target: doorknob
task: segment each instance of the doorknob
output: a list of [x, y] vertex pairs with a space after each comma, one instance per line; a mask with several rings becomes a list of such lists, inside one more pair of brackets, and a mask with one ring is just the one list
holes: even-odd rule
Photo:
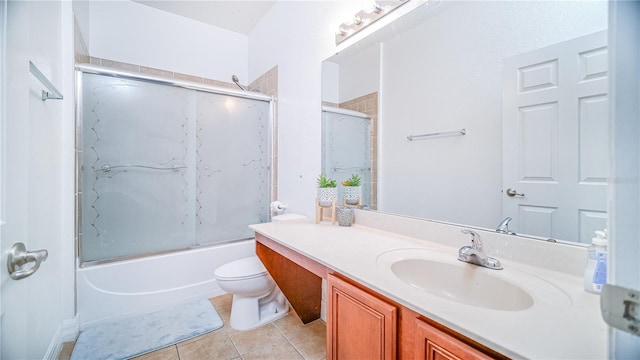
[[[7, 267], [10, 277], [14, 280], [18, 280], [26, 278], [36, 272], [39, 268], [42, 262], [46, 260], [48, 256], [48, 251], [43, 249], [31, 252], [26, 251], [26, 247], [23, 243], [19, 242], [13, 245], [9, 251], [7, 258]], [[33, 263], [34, 264], [25, 269], [18, 269], [29, 263]]]
[[518, 196], [523, 197], [526, 195], [523, 193], [516, 193], [518, 192], [514, 189], [508, 188], [506, 191], [507, 196], [511, 197]]

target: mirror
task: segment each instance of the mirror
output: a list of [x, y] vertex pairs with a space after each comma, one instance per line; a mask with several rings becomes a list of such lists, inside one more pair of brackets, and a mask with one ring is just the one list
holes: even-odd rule
[[[378, 211], [495, 230], [504, 218], [511, 217], [507, 230], [518, 235], [578, 243], [589, 243], [594, 231], [606, 228], [606, 183], [608, 166], [607, 69], [606, 35], [607, 23], [607, 1], [585, 2], [557, 1], [443, 1], [424, 4], [368, 37], [323, 62], [322, 105], [371, 113], [371, 128], [369, 132], [372, 198], [365, 205]], [[372, 109], [362, 106], [363, 98], [378, 98]], [[323, 172], [333, 165], [327, 161], [323, 150]], [[323, 128], [323, 143], [328, 132]]]

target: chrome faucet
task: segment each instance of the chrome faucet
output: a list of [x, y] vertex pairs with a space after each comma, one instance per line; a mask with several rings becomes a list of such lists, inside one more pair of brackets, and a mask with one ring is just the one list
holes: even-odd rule
[[479, 234], [471, 230], [465, 229], [461, 229], [462, 233], [471, 235], [471, 246], [464, 246], [459, 249], [459, 255], [458, 260], [482, 266], [487, 268], [499, 270], [503, 268], [499, 260], [488, 256], [484, 251], [482, 242]]
[[502, 220], [496, 229], [496, 232], [506, 234], [512, 235], [516, 235], [516, 233], [509, 230], [508, 226], [509, 222], [513, 219], [511, 217], [507, 217], [503, 220]]

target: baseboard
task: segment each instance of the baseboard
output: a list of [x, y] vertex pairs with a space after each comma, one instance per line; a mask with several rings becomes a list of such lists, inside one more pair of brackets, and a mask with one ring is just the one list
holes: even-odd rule
[[76, 316], [72, 319], [66, 320], [61, 323], [58, 327], [55, 333], [43, 358], [47, 360], [58, 360], [64, 342], [75, 341], [79, 333], [79, 323]]
[[74, 318], [66, 320], [62, 322], [62, 339], [63, 343], [68, 342], [75, 341], [79, 335], [80, 329], [80, 322], [77, 315]]

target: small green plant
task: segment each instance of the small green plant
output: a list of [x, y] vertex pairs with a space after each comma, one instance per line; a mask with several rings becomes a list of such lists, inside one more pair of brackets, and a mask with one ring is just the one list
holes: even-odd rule
[[337, 183], [336, 180], [332, 179], [328, 179], [324, 174], [322, 174], [318, 177], [317, 182], [317, 184], [319, 188], [333, 188], [337, 187]]
[[352, 174], [352, 176], [348, 179], [342, 182], [342, 185], [345, 186], [360, 186], [361, 180], [360, 176], [359, 176], [356, 174]]

